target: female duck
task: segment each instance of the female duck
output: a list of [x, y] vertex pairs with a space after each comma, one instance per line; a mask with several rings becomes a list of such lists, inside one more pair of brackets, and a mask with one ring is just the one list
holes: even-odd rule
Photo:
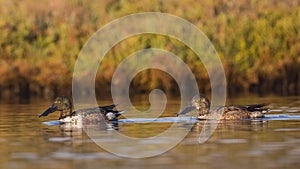
[[197, 110], [198, 115], [197, 117], [199, 120], [204, 119], [211, 119], [216, 118], [224, 120], [246, 119], [261, 118], [265, 117], [263, 116], [270, 110], [267, 108], [263, 108], [268, 104], [259, 104], [240, 106], [222, 106], [218, 108], [215, 110], [210, 110], [210, 102], [204, 95], [200, 95], [200, 98], [199, 96], [195, 96], [193, 97], [191, 105], [187, 107], [177, 114], [177, 116], [185, 114], [195, 109]]
[[57, 97], [49, 108], [39, 115], [39, 117], [45, 116], [56, 111], [59, 111], [60, 113], [59, 121], [64, 123], [83, 124], [92, 124], [103, 121], [105, 122], [108, 121], [117, 121], [119, 116], [123, 113], [123, 111], [121, 112], [113, 109], [117, 106], [116, 105], [102, 106], [97, 107], [93, 108], [82, 109], [74, 111], [72, 111], [72, 104], [69, 98], [67, 97]]

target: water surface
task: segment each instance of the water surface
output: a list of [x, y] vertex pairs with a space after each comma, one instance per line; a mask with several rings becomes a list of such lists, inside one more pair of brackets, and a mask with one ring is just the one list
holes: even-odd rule
[[[36, 116], [50, 105], [50, 101], [41, 103], [35, 102], [28, 104], [6, 104], [2, 103], [0, 106], [0, 168], [7, 169], [39, 169], [43, 168], [47, 169], [88, 168], [179, 168], [204, 168], [208, 169], [219, 168], [225, 169], [246, 168], [300, 168], [300, 97], [266, 97], [262, 98], [256, 97], [249, 97], [247, 98], [237, 98], [228, 100], [228, 104], [241, 104], [265, 102], [272, 103], [270, 106], [272, 108], [271, 115], [262, 121], [233, 121], [221, 122], [216, 130], [208, 141], [199, 145], [198, 138], [205, 121], [196, 122], [187, 136], [176, 146], [169, 151], [155, 157], [140, 159], [134, 159], [121, 157], [110, 153], [106, 151], [93, 142], [81, 129], [67, 129], [57, 125], [51, 126], [42, 122], [54, 120], [59, 116], [55, 115], [40, 119]], [[144, 138], [154, 136], [172, 126], [171, 119], [165, 121], [137, 123], [124, 120], [118, 124], [118, 132], [131, 137]], [[161, 117], [170, 117], [175, 116], [179, 108], [179, 101], [175, 99], [170, 101], [167, 106], [166, 111]], [[102, 142], [114, 142], [114, 138], [104, 137], [99, 137], [97, 141]], [[141, 144], [146, 144], [150, 146], [154, 144], [163, 144], [163, 140], [157, 140], [157, 142], [144, 142]], [[145, 103], [136, 101], [135, 105], [143, 107]], [[124, 151], [130, 151], [130, 146], [124, 147]], [[105, 130], [105, 132], [110, 132], [110, 130]], [[164, 138], [167, 140], [171, 138]]]

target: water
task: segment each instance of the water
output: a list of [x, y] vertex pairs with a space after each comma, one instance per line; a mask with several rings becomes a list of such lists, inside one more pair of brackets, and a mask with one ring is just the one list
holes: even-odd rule
[[[56, 125], [47, 125], [42, 122], [54, 120], [58, 117], [55, 115], [40, 119], [36, 116], [49, 106], [50, 101], [40, 103], [36, 102], [28, 104], [6, 104], [2, 103], [0, 106], [0, 169], [26, 169], [43, 168], [47, 169], [84, 168], [132, 168], [203, 168], [207, 169], [220, 168], [224, 169], [247, 168], [300, 168], [300, 97], [267, 97], [263, 98], [255, 97], [249, 97], [247, 98], [237, 98], [228, 100], [228, 104], [240, 104], [266, 102], [271, 103], [272, 110], [269, 116], [263, 121], [238, 121], [224, 122], [220, 123], [210, 139], [203, 144], [199, 144], [198, 139], [204, 123], [203, 121], [195, 123], [189, 133], [180, 143], [170, 150], [160, 155], [154, 157], [138, 159], [126, 158], [118, 156], [108, 152], [94, 143], [86, 133], [80, 129], [74, 129], [66, 128]], [[136, 119], [132, 121], [124, 120], [118, 125], [118, 132], [131, 137], [141, 138], [145, 138], [157, 135], [171, 126], [174, 119], [165, 117], [172, 117], [178, 112], [179, 103], [176, 99], [168, 103], [167, 107], [162, 119], [155, 122], [143, 121]], [[102, 130], [103, 137], [98, 137], [97, 142], [103, 142], [114, 143], [115, 139], [107, 136], [112, 136], [111, 130]], [[156, 145], [162, 145], [164, 141], [172, 139], [173, 138], [165, 138], [165, 140], [158, 140], [155, 142], [141, 142], [137, 143], [151, 146]], [[130, 151], [132, 146], [140, 146], [138, 145], [126, 145], [129, 147], [123, 147], [124, 151]], [[141, 107], [145, 106], [144, 102], [137, 102], [134, 104]], [[142, 149], [139, 151], [146, 151], [146, 149]]]

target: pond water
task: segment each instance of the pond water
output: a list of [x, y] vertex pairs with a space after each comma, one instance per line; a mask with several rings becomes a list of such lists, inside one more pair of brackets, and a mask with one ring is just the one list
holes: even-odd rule
[[[64, 128], [58, 125], [48, 125], [42, 122], [54, 120], [59, 116], [54, 115], [44, 118], [38, 118], [37, 115], [47, 108], [51, 103], [50, 101], [42, 102], [32, 102], [29, 104], [0, 104], [0, 168], [7, 169], [41, 169], [94, 168], [189, 168], [203, 168], [207, 169], [220, 168], [224, 169], [247, 168], [300, 168], [300, 97], [249, 97], [245, 98], [236, 98], [228, 100], [228, 104], [236, 104], [240, 105], [245, 104], [265, 102], [269, 103], [272, 110], [267, 118], [261, 121], [245, 121], [245, 120], [221, 122], [210, 138], [205, 142], [201, 144], [198, 141], [200, 133], [205, 123], [204, 121], [192, 123], [183, 123], [188, 126], [192, 124], [192, 128], [184, 139], [168, 151], [156, 156], [147, 158], [127, 158], [111, 153], [100, 147], [81, 129]], [[172, 126], [172, 118], [163, 118], [166, 117], [174, 117], [179, 110], [179, 101], [175, 99], [168, 102], [165, 113], [160, 116], [167, 121], [159, 120], [155, 122], [143, 121], [145, 122], [138, 121], [123, 120], [119, 123], [116, 131], [126, 136], [138, 138], [146, 138], [154, 136], [162, 132]], [[111, 129], [102, 130], [101, 136], [97, 138], [97, 142], [108, 142], [113, 145], [116, 144], [115, 139], [109, 137], [113, 135]], [[165, 140], [158, 140], [154, 142], [145, 141], [142, 143], [148, 147], [155, 145], [162, 145]], [[135, 143], [131, 145], [124, 145], [123, 152], [130, 152], [133, 147], [140, 146]], [[135, 101], [134, 105], [143, 109], [146, 106], [145, 102]], [[147, 151], [149, 148], [141, 148], [140, 151]], [[171, 138], [164, 138], [167, 140]]]

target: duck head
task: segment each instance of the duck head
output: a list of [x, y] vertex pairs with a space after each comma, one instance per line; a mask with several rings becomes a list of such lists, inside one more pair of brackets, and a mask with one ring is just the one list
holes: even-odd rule
[[69, 98], [67, 97], [57, 97], [49, 108], [39, 115], [39, 117], [46, 116], [56, 111], [60, 111], [61, 114], [60, 115], [59, 119], [61, 119], [71, 115], [72, 113], [72, 104]]
[[198, 114], [199, 117], [204, 116], [208, 114], [210, 109], [210, 102], [204, 95], [200, 94], [199, 96], [195, 96], [192, 98], [191, 105], [190, 105], [185, 108], [180, 112], [177, 115], [177, 116], [186, 114], [195, 109], [197, 110]]

